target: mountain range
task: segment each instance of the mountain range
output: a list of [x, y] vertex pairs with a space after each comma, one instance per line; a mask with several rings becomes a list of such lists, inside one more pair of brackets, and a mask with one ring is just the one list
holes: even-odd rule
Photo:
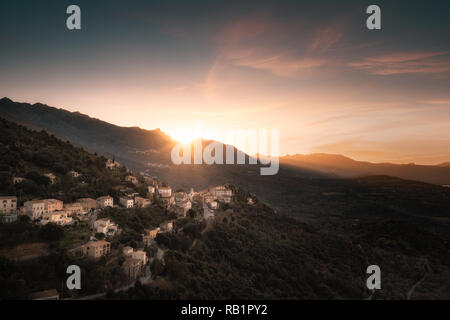
[[[128, 166], [139, 170], [160, 171], [156, 169], [171, 166], [170, 151], [176, 142], [159, 129], [153, 130], [147, 130], [136, 127], [121, 127], [77, 112], [73, 112], [48, 106], [40, 103], [32, 104], [14, 102], [6, 97], [0, 100], [0, 115], [5, 118], [27, 126], [33, 129], [44, 129], [60, 137], [85, 148], [90, 151], [97, 152], [111, 158], [114, 157]], [[333, 154], [318, 153], [305, 155], [300, 154], [283, 156], [280, 160], [282, 164], [300, 169], [306, 169], [310, 174], [314, 172], [341, 177], [353, 177], [373, 175], [385, 175], [437, 184], [450, 184], [450, 162], [433, 165], [401, 164], [385, 163], [373, 163], [365, 161], [357, 161], [341, 155]]]
[[[255, 194], [274, 208], [285, 213], [305, 218], [318, 216], [327, 205], [322, 205], [319, 211], [312, 199], [316, 200], [317, 194], [321, 192], [327, 194], [339, 193], [341, 189], [349, 190], [349, 185], [357, 183], [355, 179], [365, 176], [390, 176], [442, 185], [450, 184], [450, 166], [443, 164], [436, 166], [426, 166], [410, 164], [404, 165], [386, 163], [380, 164], [357, 161], [340, 155], [320, 154], [285, 156], [280, 158], [280, 170], [276, 176], [260, 176], [260, 165], [173, 165], [170, 159], [171, 148], [177, 143], [160, 130], [147, 130], [136, 127], [120, 127], [80, 113], [52, 107], [40, 103], [32, 104], [15, 102], [5, 97], [0, 102], [0, 117], [10, 120], [36, 130], [45, 130], [61, 139], [67, 140], [90, 151], [112, 158], [135, 170], [157, 176], [174, 187], [202, 189], [214, 184], [231, 183], [243, 187]], [[331, 200], [328, 213], [335, 211]]]
[[404, 179], [421, 181], [434, 184], [445, 185], [450, 183], [450, 163], [446, 162], [441, 164], [433, 165], [404, 164], [382, 163], [374, 163], [363, 161], [357, 161], [342, 155], [332, 154], [317, 153], [315, 154], [301, 155], [301, 154], [285, 156], [281, 158], [281, 163], [298, 167], [334, 174], [341, 177], [347, 177], [351, 178], [355, 177], [375, 175], [385, 175], [398, 177]]

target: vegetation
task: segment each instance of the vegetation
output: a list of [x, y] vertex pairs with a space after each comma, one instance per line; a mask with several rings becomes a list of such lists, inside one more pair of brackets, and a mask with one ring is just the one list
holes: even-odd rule
[[236, 189], [237, 196], [231, 210], [219, 213], [211, 227], [194, 223], [191, 228], [185, 227], [182, 232], [158, 236], [157, 242], [169, 249], [165, 256], [165, 266], [153, 266], [160, 278], [168, 281], [155, 281], [151, 286], [138, 286], [125, 293], [116, 294], [113, 298], [154, 299], [364, 299], [372, 294], [364, 285], [367, 277], [366, 268], [371, 264], [381, 265], [383, 272], [383, 290], [377, 291], [373, 298], [404, 299], [409, 289], [425, 275], [434, 283], [443, 283], [425, 288], [416, 297], [428, 298], [433, 297], [448, 298], [448, 285], [450, 278], [450, 261], [447, 254], [449, 247], [445, 232], [432, 232], [438, 224], [421, 220], [407, 221], [399, 219], [345, 223], [333, 219], [323, 220], [319, 223], [309, 224], [278, 214], [264, 204], [246, 205], [247, 194], [244, 190]]
[[116, 208], [105, 208], [99, 216], [99, 218], [109, 218], [120, 226], [122, 231], [119, 236], [112, 239], [112, 246], [116, 247], [120, 244], [128, 246], [135, 247], [142, 243], [142, 234], [144, 234], [146, 229], [153, 229], [159, 227], [160, 224], [165, 221], [177, 218], [174, 214], [169, 212], [158, 205], [147, 208], [134, 208], [130, 209]]
[[64, 236], [64, 231], [63, 227], [60, 226], [53, 223], [49, 223], [40, 228], [40, 237], [45, 240], [48, 241], [56, 241], [61, 240]]
[[[110, 218], [120, 226], [123, 232], [112, 240], [112, 254], [97, 261], [76, 257], [69, 253], [74, 244], [84, 243], [92, 233], [85, 223], [63, 228], [50, 224], [42, 227], [32, 224], [27, 217], [20, 217], [16, 222], [0, 225], [0, 299], [25, 298], [33, 291], [60, 287], [67, 277], [66, 269], [69, 264], [79, 264], [83, 273], [81, 295], [110, 291], [107, 298], [184, 299], [364, 299], [372, 294], [365, 286], [367, 265], [376, 264], [382, 268], [382, 289], [373, 294], [373, 298], [404, 299], [408, 291], [421, 279], [425, 279], [416, 290], [414, 297], [449, 299], [450, 267], [448, 238], [450, 203], [450, 190], [436, 186], [386, 177], [371, 177], [352, 180], [334, 179], [289, 179], [281, 175], [271, 181], [272, 193], [266, 198], [282, 205], [273, 208], [243, 189], [230, 186], [235, 196], [231, 205], [221, 205], [214, 220], [202, 221], [199, 207], [194, 207], [185, 218], [177, 219], [174, 233], [159, 234], [156, 239], [158, 246], [165, 250], [164, 261], [154, 259], [150, 266], [156, 279], [148, 286], [137, 285], [126, 292], [112, 293], [111, 289], [121, 285], [125, 281], [121, 266], [123, 259], [119, 249], [124, 245], [141, 246], [143, 230], [157, 227], [164, 221], [176, 218], [156, 203], [151, 208], [139, 209], [108, 208], [97, 216]], [[0, 146], [1, 194], [18, 196], [20, 202], [37, 197], [54, 197], [68, 202], [80, 197], [95, 197], [106, 194], [119, 195], [121, 186], [142, 193], [145, 189], [122, 183], [126, 169], [105, 170], [106, 159], [86, 152], [43, 132], [33, 132], [0, 118]], [[43, 243], [45, 254], [27, 259], [7, 260], [1, 253], [18, 245]], [[53, 172], [59, 180], [54, 185], [43, 174]], [[256, 191], [267, 182], [258, 177], [253, 180]], [[11, 178], [18, 176], [25, 177], [26, 181], [14, 185]], [[82, 174], [79, 178], [72, 178], [67, 174], [72, 169]], [[155, 256], [155, 248], [147, 248], [149, 256]], [[254, 199], [255, 204], [247, 204], [248, 197]], [[62, 292], [66, 297], [73, 292]]]
[[[24, 127], [0, 118], [0, 171], [1, 175], [0, 194], [18, 196], [20, 205], [28, 200], [36, 198], [56, 198], [67, 202], [71, 202], [78, 198], [87, 197], [94, 198], [108, 194], [115, 195], [119, 193], [113, 188], [120, 184], [126, 174], [125, 168], [117, 169], [112, 171], [105, 168], [106, 159], [74, 146], [69, 142], [65, 142], [44, 131], [37, 132], [29, 130]], [[57, 177], [56, 183], [51, 184], [50, 179], [43, 174], [52, 173]], [[81, 177], [73, 178], [67, 174], [72, 170], [78, 172]], [[24, 181], [14, 184], [12, 180], [13, 177], [24, 177]]]

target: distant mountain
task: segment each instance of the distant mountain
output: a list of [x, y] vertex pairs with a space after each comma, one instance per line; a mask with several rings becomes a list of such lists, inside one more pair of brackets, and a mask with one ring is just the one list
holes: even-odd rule
[[404, 164], [380, 163], [373, 163], [354, 160], [341, 155], [317, 153], [318, 154], [301, 155], [301, 154], [285, 156], [280, 159], [282, 164], [314, 170], [322, 172], [332, 173], [341, 177], [351, 178], [363, 176], [378, 175], [386, 175], [398, 177], [404, 179], [421, 181], [441, 185], [450, 184], [450, 163], [444, 163], [436, 166], [428, 165]]
[[442, 163], [437, 165], [439, 167], [450, 167], [450, 162], [446, 162]]

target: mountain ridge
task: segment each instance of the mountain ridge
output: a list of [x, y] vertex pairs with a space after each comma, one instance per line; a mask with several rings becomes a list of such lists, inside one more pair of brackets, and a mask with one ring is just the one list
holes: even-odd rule
[[[0, 102], [0, 116], [11, 119], [33, 129], [38, 127], [87, 150], [115, 159], [136, 171], [144, 171], [151, 175], [157, 176], [177, 188], [188, 188], [202, 189], [212, 185], [228, 183], [241, 186], [253, 193], [276, 210], [307, 219], [314, 217], [321, 211], [316, 210], [315, 204], [309, 199], [324, 201], [317, 198], [317, 192], [322, 192], [324, 183], [326, 184], [325, 193], [331, 194], [340, 188], [331, 187], [337, 182], [323, 182], [322, 179], [354, 178], [366, 175], [384, 175], [399, 176], [390, 172], [369, 172], [362, 170], [350, 170], [345, 168], [312, 164], [305, 161], [301, 163], [287, 161], [285, 157], [280, 157], [280, 170], [276, 176], [260, 176], [260, 165], [173, 165], [170, 159], [171, 149], [177, 143], [161, 131], [153, 131], [137, 128], [121, 127], [77, 113], [37, 104], [18, 103], [3, 98]], [[431, 181], [426, 174], [421, 176], [414, 175], [405, 177], [409, 180], [417, 180], [440, 184], [450, 184], [450, 179], [441, 182], [443, 174], [439, 174]], [[351, 163], [355, 160], [342, 156], [337, 157]], [[436, 168], [442, 171], [449, 168]], [[338, 183], [346, 185], [346, 181]], [[333, 210], [331, 204], [329, 210]]]
[[444, 164], [436, 165], [405, 164], [385, 163], [374, 163], [366, 161], [358, 161], [342, 155], [319, 153], [305, 155], [300, 154], [284, 156], [280, 158], [280, 163], [297, 167], [307, 168], [323, 172], [333, 173], [340, 177], [349, 178], [354, 178], [362, 176], [379, 175], [387, 175], [409, 180], [416, 180], [441, 185], [449, 184], [450, 180], [450, 167]]

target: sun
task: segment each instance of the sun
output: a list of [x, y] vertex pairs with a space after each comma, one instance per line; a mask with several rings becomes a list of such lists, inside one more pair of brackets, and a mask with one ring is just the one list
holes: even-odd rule
[[196, 138], [197, 138], [194, 133], [193, 130], [173, 129], [175, 130], [165, 130], [168, 135], [174, 140], [178, 141], [180, 143], [185, 144], [189, 144]]

